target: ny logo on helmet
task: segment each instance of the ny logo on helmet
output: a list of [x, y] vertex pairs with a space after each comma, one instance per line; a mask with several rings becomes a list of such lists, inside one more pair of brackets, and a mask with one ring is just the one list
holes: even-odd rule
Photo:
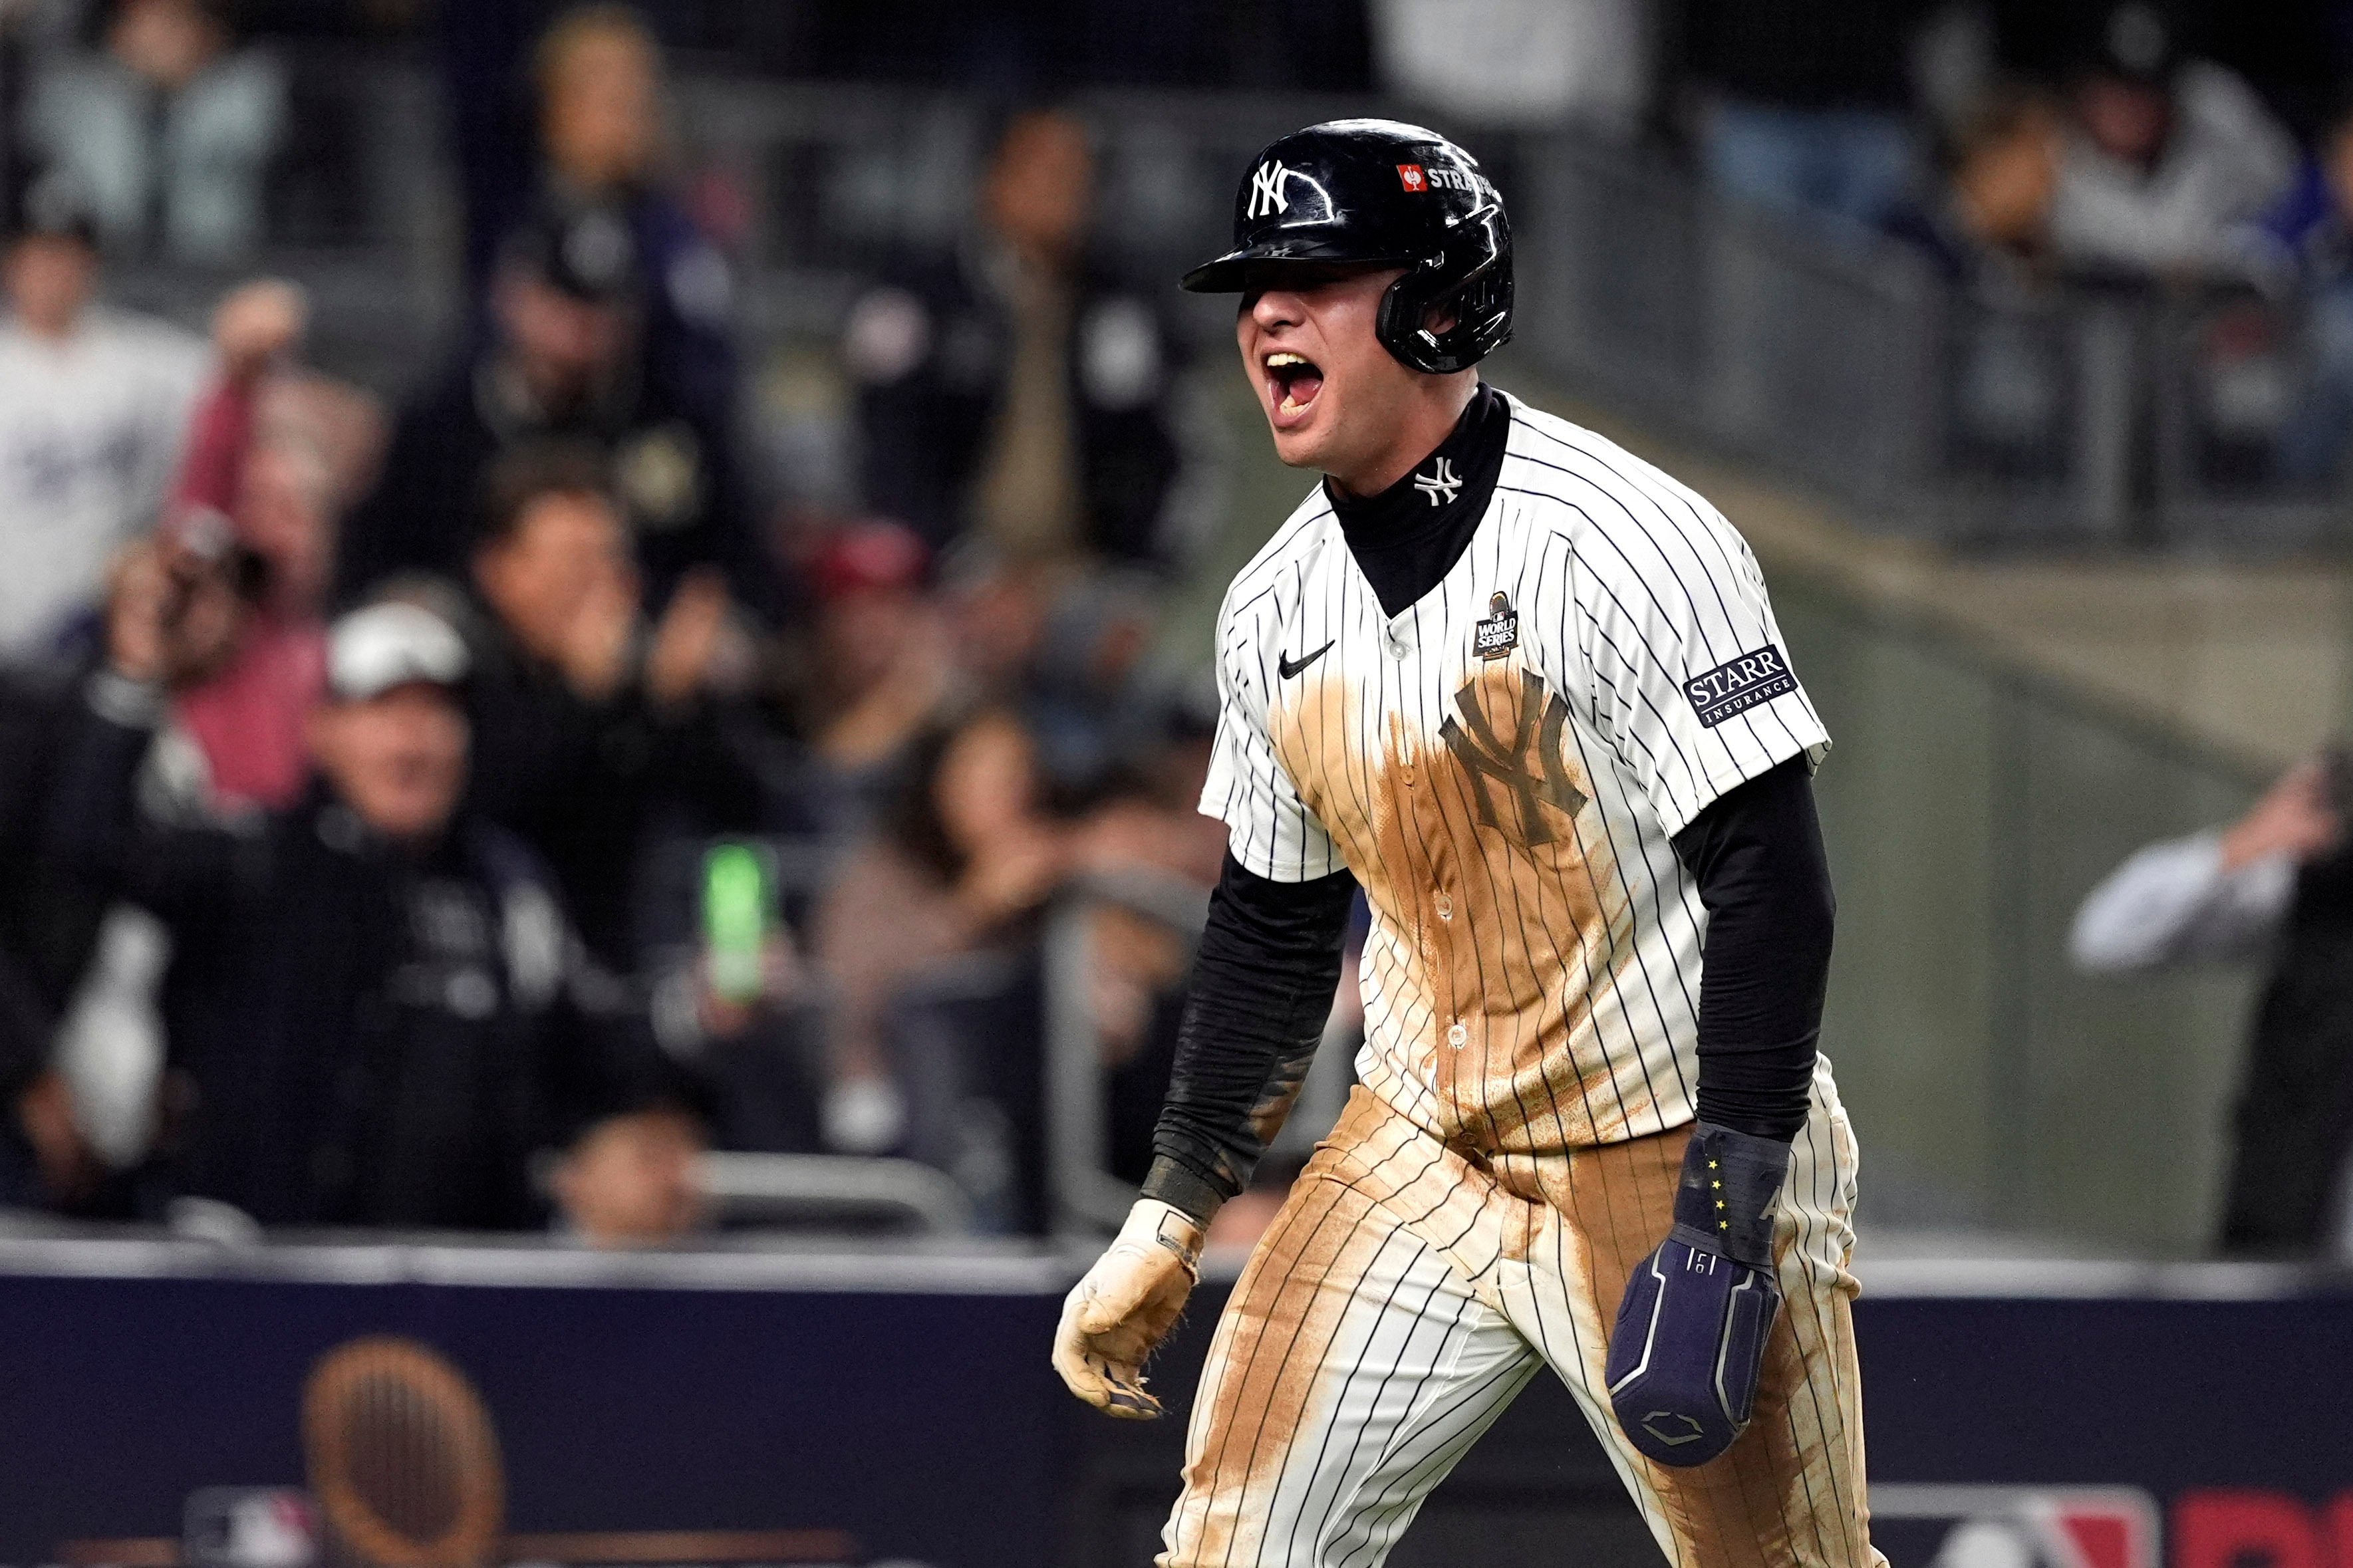
[[1250, 198], [1245, 215], [1246, 219], [1257, 219], [1261, 216], [1287, 212], [1289, 204], [1283, 186], [1289, 173], [1279, 159], [1261, 165], [1252, 175]]

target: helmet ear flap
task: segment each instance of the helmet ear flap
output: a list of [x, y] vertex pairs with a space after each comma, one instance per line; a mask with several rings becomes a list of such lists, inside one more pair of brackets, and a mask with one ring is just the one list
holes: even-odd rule
[[[1387, 289], [1376, 318], [1376, 335], [1392, 355], [1412, 369], [1433, 374], [1449, 374], [1471, 367], [1510, 339], [1514, 288], [1508, 230], [1502, 227], [1500, 210], [1489, 209], [1493, 218], [1487, 224], [1467, 223], [1453, 233], [1441, 254], [1419, 260]], [[1433, 332], [1423, 324], [1432, 306], [1451, 302], [1457, 321], [1442, 331]]]
[[1409, 368], [1428, 374], [1448, 374], [1451, 367], [1443, 367], [1436, 362], [1437, 340], [1422, 327], [1430, 299], [1426, 284], [1432, 269], [1428, 262], [1418, 262], [1391, 282], [1385, 291], [1376, 317], [1376, 335], [1386, 349]]

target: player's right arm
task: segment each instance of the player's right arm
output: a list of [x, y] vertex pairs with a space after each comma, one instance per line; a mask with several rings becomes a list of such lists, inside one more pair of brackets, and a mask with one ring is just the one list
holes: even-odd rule
[[1142, 1365], [1175, 1323], [1196, 1277], [1200, 1246], [1215, 1209], [1243, 1188], [1294, 1100], [1319, 1044], [1339, 975], [1353, 879], [1345, 870], [1301, 882], [1282, 882], [1249, 870], [1229, 851], [1212, 900], [1180, 1029], [1170, 1089], [1155, 1133], [1155, 1160], [1122, 1235], [1068, 1298], [1057, 1340], [1054, 1363], [1074, 1394], [1115, 1415], [1145, 1418], [1160, 1414], [1160, 1405], [1143, 1388]]
[[1221, 709], [1216, 751], [1201, 808], [1229, 825], [1229, 848], [1198, 954], [1166, 1100], [1155, 1134], [1155, 1161], [1122, 1235], [1066, 1300], [1054, 1362], [1074, 1394], [1115, 1415], [1149, 1419], [1161, 1406], [1143, 1387], [1142, 1365], [1175, 1322], [1195, 1278], [1201, 1242], [1217, 1207], [1241, 1190], [1291, 1109], [1316, 1050], [1340, 974], [1343, 942], [1355, 884], [1324, 829], [1293, 788], [1266, 736], [1264, 676], [1249, 618], [1233, 615], [1229, 595], [1219, 668]]
[[1229, 852], [1211, 904], [1180, 1029], [1170, 1087], [1154, 1137], [1155, 1158], [1142, 1190], [1205, 1223], [1220, 1205], [1248, 1185], [1257, 1163], [1289, 1113], [1317, 1051], [1342, 968], [1344, 938], [1356, 881], [1345, 870], [1304, 881], [1281, 882], [1249, 870]]

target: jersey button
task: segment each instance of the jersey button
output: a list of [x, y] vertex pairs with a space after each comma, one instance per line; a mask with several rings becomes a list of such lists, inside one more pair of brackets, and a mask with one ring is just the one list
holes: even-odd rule
[[1450, 1047], [1458, 1049], [1461, 1048], [1467, 1041], [1468, 1034], [1467, 1026], [1458, 1020], [1451, 1025], [1446, 1035]]
[[1453, 914], [1453, 902], [1448, 894], [1441, 892], [1437, 895], [1435, 900], [1435, 909], [1441, 921], [1451, 921]]

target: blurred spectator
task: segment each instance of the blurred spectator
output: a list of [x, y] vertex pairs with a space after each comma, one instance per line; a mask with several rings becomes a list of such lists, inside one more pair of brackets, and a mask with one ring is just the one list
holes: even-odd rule
[[[248, 831], [160, 823], [138, 810], [132, 782], [151, 743], [163, 684], [191, 658], [188, 607], [177, 563], [161, 547], [136, 556], [109, 616], [109, 667], [89, 683], [90, 710], [52, 803], [54, 847], [143, 904], [172, 928], [175, 952], [164, 995], [174, 1086], [145, 1201], [157, 1207], [184, 1195], [229, 1203], [263, 1223], [514, 1227], [533, 1221], [532, 1152], [657, 1101], [667, 1079], [642, 1016], [623, 988], [585, 962], [547, 878], [522, 844], [462, 810], [469, 731], [456, 689], [466, 678], [465, 647], [448, 626], [414, 605], [378, 604], [340, 620], [330, 640], [331, 698], [310, 728], [320, 784], [305, 803]], [[660, 1162], [625, 1161], [598, 1184], [659, 1181]], [[609, 1208], [683, 1221], [678, 1205], [658, 1194]]]
[[0, 882], [0, 1206], [63, 1206], [94, 1173], [60, 1081], [47, 1070], [57, 1018], [87, 958], [102, 910], [96, 898], [75, 898], [35, 856], [48, 784], [44, 770], [67, 710], [51, 682], [29, 683], [22, 671], [0, 669], [0, 857], [11, 870]]
[[286, 114], [286, 84], [281, 68], [264, 54], [235, 47], [222, 0], [113, 0], [100, 10], [103, 51], [62, 58], [41, 75], [26, 107], [29, 137], [46, 157], [72, 173], [91, 192], [106, 240], [132, 251], [158, 250], [175, 261], [208, 264], [232, 263], [248, 256], [262, 240], [264, 177]]
[[882, 1035], [883, 1013], [895, 990], [927, 966], [1006, 938], [1047, 899], [1065, 873], [1067, 851], [1061, 829], [1043, 816], [1034, 743], [1017, 718], [1001, 710], [982, 713], [958, 727], [935, 730], [917, 743], [900, 791], [879, 832], [850, 856], [815, 916], [813, 947], [815, 961], [831, 985], [835, 1010], [833, 1081], [827, 1110], [827, 1136], [837, 1147], [867, 1152], [892, 1146], [900, 1132], [904, 1110]]
[[[88, 661], [12, 672], [0, 700], [0, 850], [11, 868], [0, 881], [0, 1082], [16, 1114], [0, 1127], [0, 1200], [79, 1212], [106, 1213], [126, 1200], [112, 1174], [135, 1163], [152, 1138], [163, 1033], [153, 999], [171, 950], [167, 931], [141, 911], [115, 901], [109, 889], [47, 852], [45, 826], [84, 721], [82, 692], [103, 654]], [[227, 551], [202, 552], [179, 545], [170, 550], [179, 630], [164, 685], [182, 693], [212, 679], [236, 649], [248, 605], [238, 563]], [[136, 782], [142, 810], [160, 821], [214, 821], [206, 760], [183, 730], [170, 729], [147, 751]], [[114, 573], [115, 595], [150, 590], [153, 574], [123, 567]], [[124, 558], [134, 564], [157, 553], [142, 546]]]
[[965, 548], [951, 552], [944, 564], [942, 596], [954, 630], [956, 672], [971, 700], [987, 704], [1020, 702], [1042, 648], [1054, 600], [1068, 578], [1047, 564], [1011, 562], [985, 548]]
[[1162, 732], [1169, 704], [1147, 664], [1160, 614], [1152, 579], [1134, 571], [1056, 572], [1006, 562], [984, 548], [954, 552], [943, 593], [923, 592], [927, 553], [912, 532], [896, 523], [867, 521], [824, 536], [800, 568], [817, 603], [810, 635], [797, 664], [797, 729], [837, 781], [857, 797], [888, 785], [912, 741], [945, 711], [1002, 706], [1018, 716], [1036, 749], [1041, 793], [1058, 813], [1083, 809], [1125, 778]]
[[1919, 245], [1955, 280], [1984, 279], [1989, 274], [2024, 273], [2048, 262], [2051, 209], [2056, 184], [2061, 131], [2057, 111], [2042, 97], [2014, 89], [1998, 93], [1964, 116], [1949, 142], [1944, 184], [1927, 203], [1904, 207], [1888, 226], [1892, 234]]
[[444, 7], [439, 21], [446, 89], [467, 225], [467, 278], [477, 290], [488, 290], [505, 238], [544, 205], [610, 207], [628, 225], [643, 259], [645, 352], [654, 370], [698, 417], [723, 429], [734, 399], [738, 367], [732, 337], [733, 280], [727, 259], [673, 193], [660, 45], [646, 16], [630, 5], [596, 3], [560, 9], [541, 0], [484, 0], [472, 5]]
[[1701, 133], [1702, 165], [1712, 186], [1725, 195], [1785, 213], [1825, 215], [1875, 228], [1909, 195], [1915, 175], [1915, 150], [1910, 110], [1909, 49], [1925, 15], [1923, 0], [1683, 0], [1684, 46], [1691, 71], [1706, 98]]
[[1166, 720], [1165, 705], [1148, 686], [1145, 663], [1156, 626], [1158, 607], [1148, 583], [1134, 574], [1098, 573], [1066, 583], [1052, 600], [1020, 691], [1023, 715], [1036, 741], [1042, 778], [1058, 805], [1067, 809], [1088, 804], [1103, 794]]
[[[292, 805], [309, 778], [305, 727], [325, 685], [324, 637], [314, 615], [322, 566], [323, 498], [312, 494], [285, 454], [258, 453], [254, 408], [273, 369], [300, 336], [305, 313], [300, 294], [283, 284], [261, 283], [233, 292], [216, 315], [215, 342], [219, 374], [201, 409], [167, 517], [167, 534], [185, 568], [203, 567], [198, 601], [218, 606], [215, 655], [189, 671], [173, 694], [172, 717], [140, 781], [148, 810], [183, 822], [228, 821], [243, 811]], [[116, 1172], [134, 1165], [153, 1136], [155, 1090], [166, 1051], [157, 996], [172, 954], [167, 929], [134, 905], [110, 909], [47, 1056], [67, 1090], [73, 1126], [97, 1163]]]
[[555, 198], [585, 205], [607, 205], [627, 218], [643, 262], [646, 353], [655, 374], [673, 386], [689, 407], [714, 428], [726, 429], [738, 369], [732, 336], [733, 280], [726, 258], [659, 180], [666, 147], [660, 46], [638, 12], [623, 5], [593, 4], [565, 13], [542, 38], [535, 58], [545, 183]]
[[[1171, 1059], [1189, 938], [1224, 853], [1223, 828], [1193, 809], [1208, 759], [1208, 734], [1169, 731], [1133, 753], [1141, 766], [1099, 788], [1099, 798], [1081, 814], [1050, 812], [1034, 738], [1011, 710], [997, 708], [923, 736], [881, 828], [845, 864], [815, 918], [813, 952], [833, 1003], [833, 1082], [827, 1101], [827, 1137], [835, 1148], [902, 1152], [946, 1170], [968, 1190], [986, 1229], [1030, 1230], [1046, 1224], [1047, 1052], [1077, 1037], [1098, 1055], [1108, 1089], [1107, 1149], [1114, 1173], [1140, 1180]], [[1044, 912], [1064, 892], [1085, 959], [1075, 970], [1047, 949]]]
[[2063, 149], [2051, 216], [2052, 241], [2058, 258], [2073, 267], [2140, 276], [2242, 278], [2252, 264], [2248, 239], [2241, 228], [2276, 200], [2296, 172], [2295, 144], [2243, 80], [2215, 63], [2184, 55], [2175, 25], [2155, 6], [2136, 0], [2111, 10], [2069, 87], [2070, 126]]
[[1066, 561], [1087, 552], [1128, 561], [1166, 561], [1186, 552], [1198, 521], [1184, 513], [1186, 451], [1177, 405], [1178, 342], [1146, 294], [1124, 289], [1088, 259], [1086, 235], [1095, 195], [1095, 164], [1086, 128], [1069, 112], [1042, 108], [1013, 115], [993, 146], [972, 234], [954, 254], [909, 263], [852, 307], [844, 339], [844, 361], [860, 385], [868, 502], [912, 524], [935, 547], [967, 532], [1013, 562]]
[[823, 538], [800, 572], [814, 596], [815, 609], [799, 688], [801, 731], [829, 770], [853, 784], [885, 773], [937, 716], [955, 688], [957, 658], [947, 616], [924, 588], [929, 554], [912, 531], [894, 522], [873, 521], [851, 524]]
[[693, 1086], [715, 1145], [729, 1151], [813, 1153], [822, 1147], [824, 1016], [821, 997], [809, 984], [775, 889], [770, 888], [752, 975], [746, 976], [727, 953], [744, 936], [733, 915], [713, 915], [712, 883], [716, 858], [752, 847], [726, 840], [705, 847], [701, 928], [694, 941], [668, 953], [652, 995], [656, 1037]]
[[1370, 8], [1376, 58], [1388, 90], [1471, 123], [1541, 129], [1571, 122], [1630, 139], [1641, 126], [1651, 77], [1647, 16], [1640, 0], [1376, 0]]
[[2308, 300], [2306, 335], [2311, 378], [2306, 402], [2281, 434], [2280, 466], [2284, 478], [2305, 483], [2327, 479], [2338, 471], [2353, 428], [2353, 102], [2348, 102], [2324, 132], [2295, 185], [2274, 205], [2256, 232], [2264, 247], [2267, 272], [2275, 289], [2299, 289]]
[[1194, 811], [1208, 751], [1180, 740], [1155, 760], [1166, 765], [1113, 790], [1082, 816], [1056, 819], [1061, 868], [1042, 919], [1011, 923], [983, 950], [909, 973], [894, 987], [883, 1018], [881, 1039], [906, 1107], [903, 1152], [945, 1170], [965, 1188], [984, 1230], [1042, 1231], [1055, 1220], [1048, 1142], [1060, 1076], [1050, 1065], [1066, 1052], [1092, 1055], [1105, 1094], [1103, 1125], [1106, 1167], [1116, 1179], [1138, 1182], [1150, 1163], [1152, 1133], [1168, 1081], [1190, 951], [1224, 847], [1222, 829]]
[[259, 447], [258, 409], [269, 370], [300, 339], [308, 311], [301, 294], [285, 284], [265, 284], [240, 290], [222, 305], [214, 326], [218, 374], [197, 415], [167, 520], [184, 544], [210, 552], [232, 555], [248, 603], [235, 650], [220, 671], [176, 698], [174, 717], [201, 751], [216, 805], [291, 805], [309, 776], [303, 729], [325, 686], [324, 638], [319, 613], [327, 544], [327, 480], [321, 465], [287, 442]]
[[1198, 812], [1199, 793], [1208, 773], [1215, 722], [1213, 706], [1196, 712], [1188, 705], [1160, 702], [1150, 734], [1134, 737], [1124, 768], [1072, 827], [1072, 862], [1088, 872], [1114, 874], [1138, 870], [1164, 874], [1206, 890], [1217, 882], [1227, 845], [1225, 825]]
[[628, 223], [609, 209], [551, 205], [507, 244], [493, 284], [493, 341], [401, 410], [376, 490], [347, 520], [337, 564], [340, 590], [349, 599], [392, 573], [416, 569], [461, 582], [467, 574], [472, 510], [499, 454], [554, 438], [586, 442], [605, 456], [649, 601], [664, 604], [690, 569], [712, 563], [724, 569], [740, 600], [765, 607], [771, 591], [771, 568], [744, 513], [726, 431], [709, 423], [643, 358], [638, 251]]
[[671, 1240], [702, 1226], [706, 1205], [694, 1168], [704, 1145], [701, 1128], [691, 1117], [677, 1110], [654, 1109], [638, 1114], [610, 1117], [590, 1127], [554, 1166], [551, 1184], [567, 1226], [582, 1239], [597, 1246], [640, 1246]]
[[20, 658], [52, 644], [68, 618], [93, 604], [112, 552], [152, 524], [172, 474], [208, 359], [201, 341], [163, 323], [92, 304], [99, 267], [91, 212], [73, 179], [53, 172], [16, 193], [5, 268], [11, 318], [0, 332], [0, 552], [10, 564], [0, 577], [0, 651]]
[[2221, 1242], [2232, 1251], [2322, 1253], [2353, 1258], [2353, 847], [2346, 834], [2348, 806], [2353, 806], [2353, 763], [2339, 754], [2306, 762], [2287, 773], [2235, 825], [2139, 850], [2087, 897], [2076, 918], [2071, 947], [2078, 967], [2095, 973], [2147, 973], [2204, 962], [2269, 956], [2272, 974], [2254, 1023], [2236, 1117], [2236, 1146]]
[[597, 960], [626, 973], [637, 970], [638, 868], [653, 828], [704, 832], [757, 826], [759, 784], [732, 749], [712, 686], [733, 637], [725, 585], [708, 570], [686, 576], [657, 624], [647, 625], [627, 531], [597, 453], [574, 445], [518, 448], [495, 465], [470, 569], [471, 613], [461, 617], [472, 657], [466, 702], [475, 732], [470, 804], [480, 816], [522, 836], [553, 869], [579, 928]]

